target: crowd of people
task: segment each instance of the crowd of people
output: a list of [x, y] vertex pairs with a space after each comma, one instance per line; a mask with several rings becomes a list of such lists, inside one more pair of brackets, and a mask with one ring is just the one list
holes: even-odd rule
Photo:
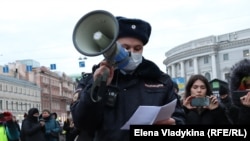
[[45, 109], [40, 113], [38, 109], [39, 108], [30, 108], [27, 113], [24, 114], [24, 118], [21, 124], [17, 121], [15, 116], [10, 112], [6, 112], [0, 113], [0, 141], [74, 141], [77, 135], [78, 135], [78, 131], [75, 127], [73, 121], [71, 117], [68, 117], [64, 122], [62, 126], [58, 119], [57, 121], [57, 114], [55, 113], [51, 113], [49, 110]]

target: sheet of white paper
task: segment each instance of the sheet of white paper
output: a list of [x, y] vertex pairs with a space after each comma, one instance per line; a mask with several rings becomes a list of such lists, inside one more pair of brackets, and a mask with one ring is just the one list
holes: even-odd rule
[[175, 109], [177, 100], [176, 99], [174, 100], [168, 104], [165, 105], [161, 107], [159, 112], [155, 120], [153, 121], [155, 122], [163, 120], [170, 118], [173, 113]]
[[170, 118], [175, 108], [177, 99], [176, 101], [176, 99], [171, 102], [165, 105], [161, 106], [139, 106], [138, 108], [132, 116], [121, 128], [122, 129], [127, 130], [125, 129], [129, 129], [130, 125], [152, 125], [154, 122]]

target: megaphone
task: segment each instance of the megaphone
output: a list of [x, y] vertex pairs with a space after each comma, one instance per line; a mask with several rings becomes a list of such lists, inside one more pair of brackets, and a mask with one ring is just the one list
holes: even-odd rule
[[[96, 10], [91, 12], [90, 12], [83, 16], [77, 23], [74, 29], [73, 34], [73, 41], [74, 45], [78, 52], [84, 55], [88, 56], [92, 56], [103, 55], [109, 64], [117, 68], [123, 69], [129, 62], [129, 52], [124, 49], [117, 41], [117, 39], [119, 32], [119, 26], [118, 22], [114, 16], [110, 13], [106, 11], [102, 10]], [[107, 79], [110, 71], [106, 69], [102, 75], [96, 79], [92, 87], [90, 96], [93, 102], [97, 102], [101, 100], [104, 95]], [[108, 105], [114, 105], [109, 103], [107, 101]]]
[[90, 12], [83, 16], [77, 23], [74, 29], [73, 34], [73, 41], [74, 45], [78, 52], [79, 52], [84, 55], [89, 56], [97, 56], [102, 54], [108, 62], [109, 63], [113, 66], [117, 67], [118, 68], [123, 68], [128, 64], [129, 60], [129, 54], [117, 41], [117, 39], [119, 31], [119, 26], [118, 22], [114, 16], [110, 13], [106, 11], [102, 10], [97, 10]]

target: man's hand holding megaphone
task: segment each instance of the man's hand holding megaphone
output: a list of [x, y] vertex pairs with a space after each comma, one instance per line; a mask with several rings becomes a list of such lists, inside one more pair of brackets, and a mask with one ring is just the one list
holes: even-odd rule
[[[99, 68], [96, 69], [94, 73], [94, 81], [98, 80], [96, 79], [104, 75], [107, 75], [107, 81], [106, 85], [110, 85], [111, 82], [113, 78], [114, 72], [114, 67], [110, 65], [107, 61], [103, 60], [105, 61], [100, 62], [99, 66], [100, 64]], [[105, 74], [106, 73], [108, 74]]]
[[94, 81], [93, 85], [92, 86], [91, 94], [91, 98], [93, 102], [97, 102], [101, 100], [104, 96], [107, 89], [107, 86], [110, 85], [114, 75], [114, 66], [113, 66], [107, 61], [105, 60], [99, 63], [99, 67], [95, 70], [93, 75]]
[[74, 29], [73, 34], [73, 42], [76, 49], [82, 54], [89, 56], [97, 56], [102, 54], [105, 59], [99, 64], [99, 68], [97, 68], [93, 75], [94, 81], [91, 92], [91, 97], [92, 101], [97, 102], [101, 100], [105, 95], [103, 94], [107, 91], [107, 86], [111, 83], [114, 73], [115, 68], [121, 69], [128, 65], [130, 57], [128, 52], [122, 46], [122, 45], [117, 42], [117, 40], [119, 33], [119, 25], [117, 19], [112, 14], [107, 11], [101, 10], [97, 10], [90, 12], [83, 16], [77, 23]]

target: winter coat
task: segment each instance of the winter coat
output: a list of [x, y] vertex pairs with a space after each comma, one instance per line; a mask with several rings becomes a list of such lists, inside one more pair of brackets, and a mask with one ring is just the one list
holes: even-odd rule
[[0, 141], [8, 141], [7, 134], [6, 135], [5, 125], [4, 124], [0, 122]]
[[129, 141], [129, 130], [121, 130], [120, 128], [126, 123], [136, 110], [139, 106], [143, 105], [160, 106], [164, 105], [170, 102], [175, 99], [178, 99], [177, 105], [175, 111], [172, 116], [176, 121], [177, 125], [185, 124], [185, 116], [184, 111], [181, 105], [177, 95], [174, 91], [173, 82], [169, 75], [165, 74], [152, 62], [148, 60], [143, 59], [143, 61], [137, 68], [133, 74], [124, 74], [119, 70], [115, 70], [113, 79], [110, 86], [101, 93], [103, 97], [102, 101], [97, 102], [93, 102], [90, 97], [92, 83], [93, 79], [92, 78], [80, 94], [80, 100], [71, 105], [71, 110], [74, 123], [77, 128], [83, 131], [78, 137], [79, 141], [89, 138], [88, 140], [91, 140], [91, 137], [95, 136], [95, 141]]
[[[50, 116], [47, 118], [43, 118], [43, 119], [45, 122], [45, 129], [46, 129], [45, 133], [46, 141], [58, 141], [58, 137], [61, 131], [61, 128], [58, 122], [58, 121]], [[55, 136], [52, 135], [54, 134]]]
[[204, 109], [204, 111], [200, 112], [197, 111], [197, 109], [188, 110], [188, 109], [184, 107], [186, 115], [186, 124], [189, 125], [220, 125], [218, 124], [224, 125], [228, 125], [232, 124], [231, 120], [229, 119], [227, 115], [226, 110], [223, 106], [220, 105], [219, 107], [213, 110]]
[[[243, 77], [250, 76], [250, 60], [248, 59], [245, 59], [241, 60], [234, 65], [232, 66], [230, 74], [229, 86], [230, 92], [233, 98], [234, 93], [232, 92], [239, 90], [241, 85], [241, 81]], [[250, 107], [243, 106], [237, 99], [232, 99], [235, 106], [236, 107], [231, 107], [234, 109], [230, 109], [235, 112], [233, 113], [230, 114], [232, 115], [236, 115], [233, 120], [235, 121], [235, 124], [250, 124]]]
[[19, 141], [20, 137], [20, 128], [19, 124], [15, 121], [15, 123], [13, 120], [9, 120], [11, 121], [8, 121], [5, 123], [7, 136], [8, 137], [8, 141]]
[[79, 130], [73, 126], [72, 128], [70, 125], [70, 120], [68, 119], [67, 118], [63, 125], [63, 129], [66, 133], [65, 132], [65, 137], [66, 141], [74, 141], [74, 140], [79, 133]]
[[28, 113], [28, 115], [26, 119], [24, 120], [22, 124], [21, 131], [23, 135], [22, 135], [25, 140], [26, 141], [48, 141], [45, 138], [45, 128], [44, 126], [42, 127], [39, 122], [37, 117], [34, 117], [33, 115], [36, 111], [38, 109], [34, 108], [31, 108]]

